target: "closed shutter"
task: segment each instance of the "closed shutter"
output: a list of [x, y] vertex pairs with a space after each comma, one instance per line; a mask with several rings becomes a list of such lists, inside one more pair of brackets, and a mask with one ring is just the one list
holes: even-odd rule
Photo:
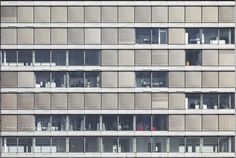
[[17, 12], [17, 7], [1, 7], [1, 21], [4, 22], [16, 22], [17, 15], [16, 10]]
[[33, 7], [17, 7], [18, 13], [18, 22], [33, 22]]
[[84, 44], [84, 29], [80, 28], [68, 28], [68, 44], [73, 45], [80, 44]]
[[160, 6], [162, 7], [152, 7], [152, 22], [168, 22], [168, 7], [164, 6]]
[[119, 10], [118, 9], [119, 14], [118, 19], [119, 22], [134, 22], [134, 7], [124, 7], [122, 6], [118, 8]]
[[57, 6], [55, 7], [51, 7], [51, 22], [67, 22], [67, 7], [61, 7]]
[[186, 8], [182, 7], [169, 7], [169, 22], [184, 22], [184, 15], [185, 17], [184, 9]]
[[49, 110], [50, 108], [51, 103], [50, 94], [48, 93], [35, 93], [35, 109], [38, 110]]
[[103, 93], [102, 96], [102, 109], [107, 110], [118, 109], [118, 94], [116, 93]]
[[135, 7], [135, 22], [151, 22], [151, 7]]
[[218, 129], [218, 115], [202, 115], [202, 130], [205, 131], [217, 131]]
[[234, 17], [235, 10], [234, 12], [235, 8], [233, 7], [219, 7], [219, 22], [234, 22], [234, 18], [235, 16]]
[[121, 110], [125, 110], [134, 109], [134, 94], [132, 93], [120, 93], [119, 96], [119, 109]]
[[192, 87], [190, 88], [195, 87], [201, 87], [201, 72], [186, 72], [186, 87]]
[[185, 73], [183, 72], [169, 72], [169, 86], [170, 88], [177, 87], [175, 88], [179, 87], [180, 87], [180, 88], [185, 86]]
[[169, 115], [169, 131], [184, 131], [185, 129], [185, 116], [183, 115]]
[[90, 110], [96, 110], [101, 109], [101, 94], [97, 93], [86, 93], [85, 96], [85, 109]]
[[118, 62], [119, 60], [119, 65], [122, 66], [134, 66], [134, 50], [119, 50], [119, 54], [118, 55], [119, 57]]
[[118, 57], [117, 50], [102, 50], [102, 65], [105, 66], [116, 66], [118, 62]]
[[2, 110], [16, 110], [17, 108], [17, 94], [15, 93], [1, 93], [1, 106]]
[[177, 110], [178, 109], [185, 109], [185, 94], [183, 93], [169, 93], [169, 109]]
[[33, 94], [25, 93], [19, 93], [18, 96], [18, 109], [21, 110], [30, 110], [34, 109], [34, 96]]
[[234, 54], [234, 50], [219, 50], [219, 66], [233, 66], [235, 62]]
[[17, 75], [18, 76], [17, 72], [1, 72], [1, 87], [4, 88], [16, 88], [17, 86], [17, 77], [18, 79]]
[[68, 109], [71, 110], [79, 110], [84, 109], [84, 94], [82, 93], [68, 93]]
[[200, 131], [201, 129], [201, 115], [186, 115], [186, 131]]
[[84, 22], [84, 7], [68, 7], [68, 22]]
[[119, 31], [119, 44], [134, 44], [135, 42], [135, 29], [131, 28], [120, 28]]
[[2, 115], [1, 118], [1, 130], [5, 132], [6, 131], [17, 131], [17, 116], [15, 115]]
[[135, 76], [134, 72], [120, 72], [118, 73], [119, 75], [119, 87], [134, 87], [135, 81]]
[[115, 28], [103, 28], [102, 31], [102, 44], [117, 44], [117, 29]]
[[169, 39], [168, 37], [169, 41], [169, 44], [184, 44], [185, 42], [185, 30], [181, 28], [173, 28], [169, 29]]
[[34, 31], [35, 35], [34, 36], [34, 40], [35, 44], [50, 44], [50, 29], [35, 29]]
[[100, 15], [101, 17], [100, 13], [101, 14], [100, 8], [102, 7], [85, 7], [85, 22], [100, 22]]
[[50, 22], [50, 7], [34, 7], [34, 21], [37, 22]]
[[117, 87], [117, 72], [102, 72], [102, 87]]
[[135, 109], [141, 110], [142, 108], [142, 110], [149, 109], [147, 110], [151, 109], [151, 94], [149, 93], [136, 93], [135, 96]]
[[152, 50], [152, 65], [155, 66], [167, 66], [168, 64], [168, 50]]
[[32, 72], [18, 72], [18, 87], [34, 87], [34, 73]]
[[218, 7], [202, 7], [202, 22], [218, 22], [218, 16], [219, 18], [218, 13]]
[[217, 88], [218, 86], [218, 72], [202, 72], [202, 87], [207, 88]]
[[17, 29], [2, 28], [1, 31], [1, 43], [2, 45], [7, 44], [17, 44]]
[[51, 29], [51, 44], [67, 44], [67, 29], [61, 28], [55, 28]]
[[185, 64], [185, 50], [169, 50], [169, 65], [172, 66], [184, 66]]
[[18, 115], [18, 120], [17, 118], [18, 122], [17, 120], [18, 124], [18, 131], [34, 131], [35, 129], [35, 119], [34, 115]]
[[201, 7], [186, 7], [186, 22], [201, 22], [201, 16], [202, 18], [201, 13]]
[[18, 44], [33, 44], [34, 40], [33, 42], [33, 29], [27, 28], [19, 28], [18, 31]]
[[102, 7], [102, 22], [117, 22], [117, 7]]
[[203, 50], [202, 53], [202, 65], [205, 66], [217, 66], [218, 64], [218, 50]]
[[151, 50], [136, 50], [135, 53], [135, 65], [138, 66], [150, 66], [151, 64]]
[[168, 109], [168, 93], [153, 93], [152, 96], [152, 109], [155, 110], [164, 109]]
[[235, 127], [235, 116], [233, 115], [219, 115], [219, 130], [222, 131], [234, 131]]
[[235, 86], [235, 72], [219, 72], [219, 87], [222, 88], [234, 88]]
[[101, 42], [101, 30], [96, 28], [90, 28], [88, 29], [89, 28], [85, 29], [85, 44], [100, 44]]
[[67, 94], [65, 93], [52, 93], [51, 96], [51, 105], [52, 109], [60, 110], [65, 109], [67, 109]]

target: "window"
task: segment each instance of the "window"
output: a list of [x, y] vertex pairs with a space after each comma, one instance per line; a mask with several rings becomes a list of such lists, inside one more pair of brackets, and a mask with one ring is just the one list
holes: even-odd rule
[[186, 66], [200, 66], [201, 64], [201, 60], [202, 56], [201, 55], [201, 51], [199, 50], [186, 50]]
[[48, 137], [36, 137], [35, 140], [35, 152], [42, 153], [49, 153], [51, 150], [51, 139]]
[[100, 141], [98, 140], [101, 140], [97, 137], [86, 137], [85, 140], [85, 152], [99, 152], [100, 150]]
[[66, 81], [67, 83], [67, 77], [66, 72], [52, 72], [52, 79], [51, 86], [52, 88], [57, 87], [66, 87], [67, 85]]
[[51, 125], [51, 119], [49, 115], [36, 115], [35, 118], [35, 127], [36, 131], [50, 131]]
[[151, 116], [149, 115], [137, 115], [136, 118], [136, 131], [149, 131], [151, 128]]
[[133, 116], [131, 115], [119, 115], [119, 119], [118, 130], [122, 131], [126, 131], [133, 130]]
[[97, 50], [86, 50], [85, 53], [85, 65], [87, 66], [91, 66], [100, 65], [100, 52]]
[[167, 44], [167, 29], [151, 28], [153, 29], [149, 28], [136, 28], [136, 43], [139, 44]]
[[84, 116], [80, 115], [69, 115], [69, 130], [72, 131], [83, 131], [84, 129]]
[[120, 152], [133, 152], [133, 138], [131, 137], [120, 137], [119, 140], [119, 144], [118, 145], [120, 148], [121, 149], [117, 151]]
[[100, 87], [100, 72], [86, 72], [85, 75], [85, 87]]
[[69, 137], [69, 152], [84, 152], [84, 138], [82, 137]]
[[115, 115], [103, 115], [102, 120], [102, 130], [109, 131], [113, 131], [117, 130], [117, 116]]
[[96, 131], [100, 130], [99, 116], [97, 115], [86, 115], [85, 118], [85, 130], [90, 131]]
[[152, 152], [167, 152], [167, 138], [165, 137], [153, 137], [152, 142]]
[[201, 36], [200, 29], [186, 29], [186, 36], [188, 40], [188, 44], [200, 44], [201, 42]]
[[151, 144], [151, 137], [137, 137], [136, 140], [136, 152], [151, 152], [152, 147]]
[[48, 66], [50, 65], [50, 50], [35, 50], [35, 61], [34, 65], [37, 66], [41, 65]]
[[164, 131], [168, 130], [168, 126], [167, 128], [168, 124], [167, 115], [154, 115], [152, 118], [152, 129], [150, 130], [155, 131]]
[[231, 142], [229, 141], [232, 140], [228, 137], [222, 137], [220, 138], [219, 139], [219, 152], [231, 152], [230, 145]]
[[[35, 72], [36, 83], [35, 86], [37, 88], [43, 87], [50, 88], [52, 83], [50, 80], [50, 72]], [[55, 84], [53, 84], [54, 86], [55, 88]]]
[[72, 87], [84, 87], [84, 72], [69, 72], [69, 86]]
[[82, 50], [70, 50], [69, 53], [69, 65], [72, 66], [80, 66], [84, 65], [84, 51]]
[[202, 43], [205, 44], [218, 44], [219, 40], [218, 33], [218, 29], [212, 28], [206, 28], [208, 29], [203, 29], [202, 34], [205, 36], [202, 36]]
[[56, 152], [66, 152], [66, 138], [64, 137], [52, 137], [52, 141], [51, 152], [55, 153]]
[[6, 60], [5, 58], [6, 61], [6, 64], [10, 66], [11, 65], [16, 65], [17, 63], [17, 51], [15, 50], [7, 50], [3, 51], [2, 56], [2, 60], [4, 63], [4, 53], [5, 53]]
[[52, 125], [51, 130], [54, 131], [65, 131], [66, 129], [66, 116], [64, 115], [52, 115]]
[[184, 137], [171, 137], [170, 140], [170, 152], [182, 153], [185, 152], [185, 141]]
[[198, 137], [186, 137], [186, 150], [185, 148], [186, 152], [200, 152], [200, 138]]
[[32, 50], [19, 50], [18, 53], [18, 66], [32, 66]]
[[9, 137], [7, 138], [6, 139], [6, 147], [5, 151], [8, 153], [16, 153], [17, 151], [17, 138], [15, 137]]
[[151, 29], [136, 29], [136, 43], [141, 44], [151, 44]]
[[19, 137], [18, 140], [18, 152], [23, 153], [27, 153], [32, 152], [33, 145], [32, 138], [30, 137]]
[[217, 137], [203, 137], [203, 141], [202, 152], [205, 153], [210, 153], [217, 152], [218, 150], [218, 141]]
[[52, 66], [62, 66], [66, 65], [66, 51], [64, 50], [53, 50], [52, 53], [52, 64], [51, 62]]
[[120, 153], [120, 148], [122, 147], [118, 146], [117, 138], [115, 137], [104, 137], [102, 140], [102, 144], [103, 142], [102, 146], [103, 150], [101, 151], [106, 152], [117, 152], [119, 151]]
[[136, 87], [151, 87], [151, 72], [136, 72]]
[[188, 109], [200, 109], [201, 107], [201, 95], [199, 94], [186, 94], [186, 104]]
[[203, 94], [203, 109], [218, 109], [218, 95], [216, 94]]
[[167, 72], [152, 72], [152, 87], [167, 87], [168, 85], [168, 79], [167, 81], [168, 75], [167, 77]]

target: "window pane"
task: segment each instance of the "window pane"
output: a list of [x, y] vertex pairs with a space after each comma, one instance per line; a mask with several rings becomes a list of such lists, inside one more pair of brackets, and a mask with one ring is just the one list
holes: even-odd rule
[[86, 138], [85, 139], [85, 152], [99, 152], [100, 150], [100, 141], [98, 140], [101, 140], [97, 137], [88, 137]]
[[136, 72], [136, 87], [151, 87], [151, 72]]
[[100, 65], [100, 52], [97, 50], [87, 50], [85, 53], [85, 65], [95, 66], [96, 65]]
[[151, 44], [151, 29], [136, 29], [136, 43], [141, 44]]
[[56, 66], [54, 65], [61, 66], [66, 65], [66, 51], [64, 50], [53, 50], [52, 53], [52, 66]]
[[32, 50], [19, 50], [18, 53], [18, 65], [21, 66], [31, 66], [32, 64]]
[[159, 44], [159, 29], [152, 29], [152, 44]]
[[168, 83], [167, 77], [168, 79], [167, 74], [168, 76], [167, 72], [153, 72], [152, 79], [152, 83], [153, 85], [151, 86], [156, 87], [166, 87], [168, 86], [167, 82]]
[[102, 139], [103, 147], [102, 145], [103, 149], [103, 152], [117, 152], [121, 150], [121, 148], [122, 147], [118, 146], [117, 138], [115, 137], [106, 137]]
[[167, 138], [165, 137], [153, 137], [153, 139], [152, 152], [167, 152]]
[[117, 130], [117, 116], [115, 115], [103, 115], [102, 120], [102, 130], [109, 131], [113, 131]]
[[228, 29], [219, 29], [220, 36], [219, 39], [219, 44], [231, 44], [231, 42], [230, 39], [231, 41], [230, 34], [231, 32], [230, 31], [232, 30]]
[[120, 151], [118, 150], [120, 152], [133, 152], [133, 138], [131, 137], [120, 137], [119, 140], [119, 145], [117, 145], [121, 148]]
[[69, 152], [84, 152], [84, 138], [82, 137], [69, 137]]
[[186, 65], [189, 66], [200, 66], [201, 64], [201, 51], [199, 50], [186, 50]]
[[230, 94], [224, 93], [223, 94], [219, 94], [220, 96], [220, 103], [219, 108], [222, 109], [230, 109]]
[[186, 137], [186, 152], [200, 152], [200, 138], [198, 137]]
[[32, 142], [32, 138], [30, 137], [19, 137], [18, 140], [18, 152], [26, 153], [31, 152], [32, 152], [33, 147]]
[[52, 118], [52, 125], [51, 130], [54, 131], [65, 131], [66, 129], [66, 116], [64, 115], [53, 115]]
[[134, 130], [133, 129], [133, 115], [119, 115], [119, 122], [118, 129], [122, 131]]
[[203, 137], [203, 143], [202, 152], [207, 153], [217, 152], [218, 151], [217, 147], [218, 149], [218, 141], [217, 137]]
[[158, 43], [163, 44], [167, 44], [167, 29], [160, 29], [160, 42]]
[[200, 109], [201, 108], [200, 105], [201, 101], [200, 98], [200, 94], [186, 94], [187, 101], [186, 99], [187, 103], [186, 104], [188, 105], [188, 109]]
[[171, 138], [170, 139], [170, 152], [177, 152], [175, 153], [180, 152], [185, 152], [185, 142], [184, 137], [173, 137]]
[[43, 87], [50, 88], [51, 84], [50, 79], [50, 72], [35, 72], [36, 82], [35, 86], [36, 88]]
[[33, 64], [37, 66], [40, 65], [45, 65], [49, 66], [50, 64], [50, 51], [48, 50], [35, 50], [35, 64]]
[[49, 140], [52, 140], [48, 137], [36, 137], [35, 140], [35, 152], [42, 153], [49, 153], [51, 149], [51, 141]]
[[231, 152], [230, 145], [230, 138], [228, 137], [219, 137], [219, 152]]
[[200, 44], [201, 42], [201, 38], [200, 29], [186, 29], [186, 35], [188, 39], [188, 44]]
[[86, 72], [85, 75], [85, 87], [100, 87], [100, 72]]
[[69, 72], [69, 86], [72, 87], [84, 87], [84, 72]]
[[51, 122], [50, 117], [49, 115], [36, 115], [35, 118], [35, 123], [36, 131], [50, 131], [51, 126]]
[[66, 152], [66, 138], [64, 137], [52, 137], [52, 141], [51, 152]]
[[97, 115], [86, 115], [85, 118], [85, 127], [86, 131], [96, 131], [100, 130], [99, 120], [99, 116]]
[[84, 65], [84, 51], [82, 50], [70, 50], [69, 53], [69, 65], [73, 66], [76, 65]]
[[203, 29], [202, 39], [202, 43], [205, 44], [218, 44], [219, 40], [218, 33], [218, 29], [214, 29], [210, 28], [212, 29]]
[[[2, 52], [6, 52], [6, 63], [9, 64], [9, 65], [14, 63], [14, 66], [17, 62], [17, 51], [15, 50], [7, 50]], [[3, 57], [2, 55], [2, 59], [5, 59]]]
[[12, 153], [16, 153], [17, 151], [17, 138], [15, 137], [10, 137], [6, 138], [6, 152]]
[[67, 86], [66, 81], [66, 72], [52, 72], [52, 80], [51, 85], [52, 89], [54, 87], [66, 87]]
[[69, 130], [72, 131], [83, 131], [84, 129], [84, 116], [80, 115], [69, 115]]
[[136, 118], [136, 130], [139, 131], [149, 131], [151, 128], [150, 129], [151, 125], [151, 116], [149, 115], [137, 115]]
[[218, 95], [216, 94], [203, 94], [203, 109], [217, 109], [218, 107]]
[[151, 152], [151, 138], [149, 137], [137, 137], [136, 140], [136, 151], [139, 152]]
[[153, 126], [152, 124], [152, 131], [164, 131], [168, 130], [167, 125], [168, 127], [167, 120], [167, 115], [155, 115], [151, 118], [153, 119], [152, 122]]

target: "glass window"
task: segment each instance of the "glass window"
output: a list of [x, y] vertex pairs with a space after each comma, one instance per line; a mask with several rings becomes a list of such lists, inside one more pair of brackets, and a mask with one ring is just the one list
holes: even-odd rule
[[151, 87], [151, 72], [136, 72], [136, 87]]
[[66, 72], [52, 72], [52, 79], [51, 86], [52, 88], [57, 87], [66, 87], [67, 83], [66, 85], [67, 80], [66, 79], [67, 77]]
[[78, 66], [76, 65], [80, 66], [84, 65], [84, 50], [69, 50], [69, 65], [72, 66]]
[[140, 29], [136, 29], [136, 43], [141, 44], [151, 44], [151, 29], [147, 28], [143, 29], [145, 28], [138, 28]]
[[230, 37], [231, 41], [230, 44], [234, 44], [235, 42], [235, 30], [233, 28], [229, 30], [231, 30], [231, 39]]
[[171, 138], [170, 139], [170, 152], [177, 152], [175, 153], [181, 152], [185, 152], [185, 141], [184, 137], [173, 137]]
[[198, 137], [186, 137], [186, 150], [185, 148], [186, 152], [200, 152], [200, 138]]
[[55, 152], [53, 153], [58, 152], [66, 152], [66, 138], [64, 137], [52, 137], [52, 141], [51, 152]]
[[50, 50], [35, 50], [35, 64], [33, 64], [37, 66], [40, 65], [44, 65], [49, 66], [50, 64]]
[[100, 72], [86, 72], [85, 75], [85, 87], [100, 87]]
[[99, 120], [99, 116], [97, 115], [86, 115], [85, 118], [85, 129], [88, 131], [96, 131], [100, 130]]
[[152, 44], [159, 44], [159, 29], [152, 29]]
[[48, 137], [36, 137], [35, 140], [35, 152], [42, 153], [49, 153], [51, 149], [51, 139]]
[[126, 131], [133, 130], [133, 115], [119, 115], [119, 121], [118, 130], [122, 131]]
[[85, 65], [92, 66], [100, 65], [100, 52], [97, 50], [86, 50], [85, 53]]
[[219, 95], [215, 94], [211, 93], [213, 94], [203, 94], [203, 109], [217, 109], [218, 107], [218, 96]]
[[113, 131], [117, 130], [117, 116], [115, 115], [103, 115], [102, 118], [102, 129], [106, 131]]
[[151, 137], [137, 137], [136, 140], [136, 151], [139, 152], [151, 152], [152, 147], [151, 144]]
[[51, 126], [50, 128], [51, 122], [50, 115], [36, 115], [35, 118], [35, 123], [36, 131], [50, 131], [50, 130]]
[[136, 130], [139, 131], [149, 131], [151, 128], [150, 129], [151, 125], [151, 116], [149, 115], [137, 115], [136, 118]]
[[6, 150], [5, 151], [9, 153], [16, 153], [17, 151], [17, 138], [15, 137], [7, 137], [6, 140]]
[[62, 66], [66, 65], [66, 50], [53, 50], [52, 53], [52, 61], [51, 65], [54, 66]]
[[219, 152], [231, 152], [230, 145], [231, 141], [230, 143], [230, 138], [228, 137], [219, 137]]
[[117, 138], [115, 137], [104, 137], [102, 140], [103, 146], [102, 144], [103, 152], [117, 152], [121, 150], [120, 147], [121, 146], [118, 146]]
[[54, 131], [65, 131], [66, 129], [66, 116], [64, 115], [52, 115], [52, 125], [51, 130]]
[[200, 44], [201, 42], [201, 36], [200, 29], [186, 29], [186, 36], [188, 40], [188, 44]]
[[203, 137], [203, 141], [202, 152], [207, 153], [217, 152], [218, 150], [218, 141], [217, 137]]
[[36, 83], [35, 86], [37, 88], [44, 87], [49, 88], [51, 87], [50, 76], [50, 72], [35, 72]]
[[133, 138], [131, 137], [119, 137], [119, 142], [118, 147], [121, 148], [117, 151], [120, 152], [133, 152]]
[[[10, 65], [16, 65], [17, 61], [17, 51], [15, 50], [4, 50], [6, 51], [2, 51], [6, 53], [6, 63]], [[2, 58], [3, 59], [4, 59], [3, 55]]]
[[168, 124], [167, 115], [153, 115], [152, 120], [152, 131], [164, 131], [168, 130], [167, 126]]
[[201, 108], [200, 105], [201, 107], [200, 103], [201, 105], [201, 101], [200, 98], [201, 100], [201, 95], [199, 94], [186, 94], [187, 103], [186, 104], [188, 105], [188, 109], [200, 109]]
[[101, 140], [97, 137], [86, 137], [85, 140], [85, 152], [100, 152], [100, 141], [98, 140]]
[[82, 137], [69, 137], [69, 152], [84, 152], [84, 138]]
[[80, 115], [69, 115], [69, 130], [72, 131], [83, 131], [84, 129], [84, 116]]
[[153, 143], [152, 148], [152, 152], [167, 152], [167, 138], [165, 137], [153, 137], [153, 141], [152, 145]]
[[18, 50], [18, 65], [21, 66], [31, 66], [32, 64], [32, 50]]
[[203, 29], [202, 38], [202, 43], [205, 44], [218, 44], [219, 40], [218, 33], [218, 29], [212, 28], [206, 28], [208, 29]]
[[186, 50], [186, 66], [200, 66], [201, 64], [201, 59], [202, 61], [201, 56], [201, 51], [199, 50]]
[[32, 152], [33, 147], [32, 143], [33, 145], [32, 140], [32, 138], [30, 137], [19, 137], [18, 140], [18, 152], [25, 153]]
[[84, 87], [84, 72], [69, 72], [69, 86], [72, 87]]
[[159, 30], [160, 32], [160, 42], [158, 43], [163, 44], [167, 44], [167, 29], [161, 29]]
[[219, 94], [220, 98], [219, 96], [220, 100], [219, 109], [230, 109], [231, 108], [230, 103], [230, 94], [226, 93], [221, 93], [223, 94]]
[[231, 94], [230, 97], [231, 105], [231, 109], [234, 109], [235, 107], [235, 94]]
[[168, 76], [167, 72], [153, 72], [152, 75], [152, 86], [155, 87], [166, 87], [168, 86], [167, 82], [168, 84], [167, 78], [168, 78], [167, 74]]
[[229, 29], [219, 29], [219, 44], [232, 44], [231, 41], [231, 36], [230, 38], [231, 34], [231, 30]]

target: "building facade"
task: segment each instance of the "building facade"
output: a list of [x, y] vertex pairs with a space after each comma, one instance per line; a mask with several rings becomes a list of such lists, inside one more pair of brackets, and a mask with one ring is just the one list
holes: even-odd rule
[[235, 58], [234, 1], [38, 1], [1, 1], [1, 152], [0, 157], [5, 158], [11, 157], [74, 158], [107, 157], [122, 158], [126, 157], [135, 158], [168, 157], [235, 158], [235, 71]]

